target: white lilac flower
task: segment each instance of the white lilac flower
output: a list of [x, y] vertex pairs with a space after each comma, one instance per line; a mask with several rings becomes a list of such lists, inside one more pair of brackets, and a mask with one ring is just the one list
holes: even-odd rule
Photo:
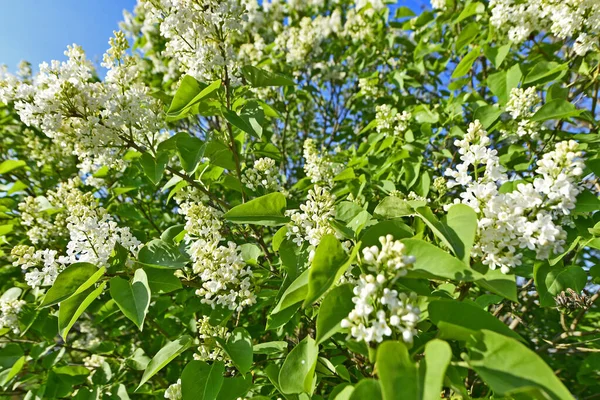
[[303, 148], [303, 156], [305, 160], [304, 169], [306, 175], [310, 178], [313, 183], [320, 184], [324, 184], [332, 187], [333, 179], [341, 170], [340, 166], [333, 163], [330, 159], [329, 155], [325, 154], [317, 149], [315, 140], [309, 138], [304, 141]]
[[285, 213], [291, 218], [291, 222], [288, 224], [287, 237], [299, 246], [301, 246], [306, 242], [314, 250], [326, 234], [336, 234], [330, 222], [333, 217], [335, 212], [334, 208], [335, 198], [325, 187], [315, 186], [314, 189], [310, 189], [308, 195], [307, 200], [304, 204], [300, 205], [300, 210], [289, 210]]
[[[56, 226], [59, 233], [65, 222], [69, 240], [65, 255], [59, 255], [57, 251], [49, 249], [37, 250], [32, 247], [20, 245], [13, 248], [11, 254], [15, 260], [13, 264], [20, 267], [26, 272], [25, 278], [30, 287], [47, 286], [52, 285], [57, 276], [66, 266], [78, 262], [89, 262], [99, 267], [106, 266], [117, 244], [121, 245], [135, 256], [141, 244], [131, 233], [128, 227], [118, 227], [112, 216], [103, 208], [98, 205], [96, 198], [90, 193], [81, 192], [77, 187], [79, 181], [73, 180], [59, 185], [58, 190], [47, 192], [47, 200], [54, 208], [62, 209], [64, 219], [55, 219], [61, 222]], [[27, 215], [26, 224], [31, 222], [32, 218], [28, 213], [31, 207], [23, 204], [22, 208]], [[50, 222], [44, 220], [45, 233], [52, 233], [52, 226]]]
[[219, 212], [213, 208], [202, 203], [201, 197], [194, 192], [182, 192], [176, 196], [179, 206], [179, 213], [186, 217], [186, 232], [185, 241], [190, 244], [188, 251], [192, 259], [192, 270], [202, 280], [202, 287], [196, 290], [196, 294], [202, 297], [202, 302], [213, 307], [220, 306], [239, 312], [245, 308], [255, 303], [256, 299], [252, 289], [252, 282], [253, 274], [251, 268], [245, 264], [241, 255], [241, 249], [236, 243], [229, 241], [225, 246], [220, 230], [222, 226]]
[[416, 325], [419, 319], [420, 311], [416, 303], [416, 294], [400, 293], [392, 288], [395, 282], [399, 277], [404, 276], [413, 265], [415, 258], [404, 253], [405, 248], [403, 242], [395, 241], [391, 235], [379, 237], [381, 249], [377, 246], [366, 247], [363, 251], [363, 260], [371, 274], [365, 274], [361, 275], [353, 290], [354, 295], [353, 300], [355, 307], [342, 322], [342, 328], [350, 328], [350, 335], [358, 341], [364, 341], [368, 343], [378, 343], [395, 333], [401, 336], [405, 342], [411, 343], [416, 332]]
[[[490, 141], [479, 122], [475, 121], [470, 126], [464, 139], [455, 141], [463, 162], [452, 169], [446, 170], [446, 175], [452, 178], [448, 183], [449, 189], [461, 185], [463, 189], [455, 203], [461, 202], [473, 208], [479, 214], [477, 240], [472, 253], [492, 269], [500, 268], [503, 273], [508, 273], [513, 268], [521, 264], [522, 252], [526, 249], [534, 251], [538, 259], [546, 259], [552, 253], [562, 252], [566, 239], [566, 233], [561, 225], [570, 221], [564, 219], [575, 206], [576, 197], [581, 191], [578, 178], [583, 172], [584, 167], [581, 152], [577, 150], [577, 143], [573, 141], [557, 143], [554, 150], [545, 154], [538, 160], [533, 183], [519, 183], [514, 191], [507, 193], [499, 193], [499, 186], [508, 180], [500, 164], [496, 150], [489, 149]], [[473, 177], [470, 172], [476, 169], [480, 169], [480, 175]]]
[[165, 399], [174, 400], [180, 400], [183, 398], [182, 394], [181, 383], [181, 379], [178, 379], [176, 383], [175, 384], [171, 384], [165, 391], [164, 396]]
[[18, 316], [26, 302], [23, 300], [8, 298], [10, 299], [4, 299], [0, 298], [0, 329], [7, 328], [11, 329], [13, 333], [18, 334], [19, 332]]
[[342, 328], [350, 328], [350, 336], [359, 341], [364, 341], [368, 343], [381, 343], [386, 337], [390, 337], [395, 333], [401, 336], [405, 342], [412, 343], [414, 336], [417, 332], [416, 327], [419, 319], [420, 311], [416, 303], [416, 294], [412, 293], [408, 295], [386, 287], [386, 281], [383, 275], [361, 275], [358, 282], [353, 290], [354, 294], [353, 300], [355, 307], [341, 323]]
[[93, 66], [79, 45], [69, 46], [65, 54], [68, 60], [61, 62], [41, 63], [38, 74], [31, 79], [21, 79], [4, 73], [0, 74], [0, 101], [14, 104], [14, 108], [25, 125], [38, 128], [50, 139], [79, 158], [81, 174], [88, 174], [103, 166], [119, 168], [125, 164], [123, 156], [131, 142], [147, 147], [153, 147], [166, 138], [166, 128], [162, 103], [150, 95], [150, 90], [141, 80], [141, 60], [124, 54], [127, 43], [117, 31], [103, 63], [108, 69], [105, 80], [101, 82], [94, 79], [95, 73]]
[[519, 2], [512, 0], [491, 0], [488, 7], [491, 11], [490, 22], [497, 30], [506, 35], [510, 41], [521, 43], [525, 41], [535, 32], [548, 32], [569, 44], [577, 55], [584, 55], [598, 43], [598, 34], [600, 30], [600, 4], [594, 0], [530, 0]]
[[256, 190], [261, 188], [269, 192], [282, 192], [283, 188], [279, 180], [279, 171], [274, 160], [269, 158], [260, 158], [254, 162], [253, 168], [247, 168], [242, 177], [242, 183], [251, 190]]
[[105, 362], [105, 358], [103, 356], [95, 354], [91, 354], [93, 355], [84, 358], [83, 361], [85, 367], [91, 370], [93, 370], [101, 367], [104, 362]]
[[198, 323], [197, 327], [200, 341], [200, 346], [197, 348], [198, 352], [193, 355], [195, 360], [208, 361], [215, 361], [217, 360], [226, 362], [226, 364], [230, 364], [230, 360], [227, 358], [226, 354], [220, 346], [215, 338], [218, 338], [226, 341], [231, 334], [227, 328], [223, 326], [214, 326], [210, 323], [210, 319], [208, 316], [204, 316], [196, 322]]
[[384, 273], [388, 279], [392, 279], [406, 275], [407, 271], [411, 268], [415, 260], [414, 256], [404, 254], [405, 246], [400, 240], [394, 240], [393, 235], [387, 235], [379, 238], [381, 249], [377, 246], [365, 247], [363, 250], [363, 259], [365, 263], [372, 272]]
[[389, 105], [386, 104], [376, 106], [376, 129], [378, 133], [382, 133], [387, 135], [392, 134], [395, 136], [400, 137], [408, 130], [408, 124], [412, 116], [409, 112], [405, 111], [400, 113]]

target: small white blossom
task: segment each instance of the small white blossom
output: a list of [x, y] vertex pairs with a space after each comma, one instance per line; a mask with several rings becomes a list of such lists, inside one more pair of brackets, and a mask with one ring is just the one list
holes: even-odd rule
[[176, 383], [175, 384], [171, 384], [165, 391], [164, 396], [165, 399], [174, 400], [180, 400], [183, 398], [182, 394], [181, 383], [181, 379], [178, 379]]

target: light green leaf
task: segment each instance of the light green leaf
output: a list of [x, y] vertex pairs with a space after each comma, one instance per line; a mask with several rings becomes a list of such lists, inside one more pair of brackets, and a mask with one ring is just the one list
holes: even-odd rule
[[409, 272], [408, 277], [425, 278], [443, 278], [461, 281], [473, 281], [478, 279], [482, 279], [482, 275], [477, 271], [466, 266], [463, 262], [437, 247], [424, 241], [416, 239], [403, 239], [402, 241], [406, 247], [406, 254], [415, 256], [416, 260], [413, 269]]
[[97, 282], [106, 271], [106, 267], [99, 268], [89, 263], [82, 262], [72, 264], [60, 272], [51, 288], [48, 290], [40, 307], [47, 307], [68, 299], [73, 296], [81, 293]]
[[180, 252], [178, 248], [160, 239], [154, 239], [143, 246], [138, 253], [138, 261], [142, 264], [155, 267], [164, 268], [171, 268], [180, 269], [184, 267], [188, 261], [187, 257]]
[[485, 5], [482, 3], [478, 2], [474, 2], [466, 5], [455, 21], [457, 23], [465, 19], [474, 15], [484, 13], [485, 11]]
[[575, 265], [564, 267], [561, 262], [551, 267], [547, 262], [540, 262], [535, 265], [534, 270], [534, 282], [539, 295], [540, 305], [544, 307], [556, 307], [556, 303], [554, 297], [569, 288], [579, 293], [584, 287], [587, 281], [587, 275], [581, 266]]
[[434, 339], [425, 344], [425, 358], [419, 364], [419, 371], [423, 381], [421, 388], [421, 394], [420, 399], [425, 400], [439, 400], [442, 389], [447, 368], [452, 358], [452, 350], [449, 344], [442, 340]]
[[314, 340], [309, 335], [304, 339], [289, 353], [284, 362], [279, 373], [279, 383], [282, 393], [287, 394], [312, 393], [315, 370], [318, 354], [318, 346]]
[[332, 235], [325, 235], [321, 240], [315, 251], [310, 270], [309, 268], [308, 287], [308, 292], [302, 307], [307, 307], [321, 297], [344, 273], [353, 261], [360, 246], [355, 246], [351, 255], [347, 255], [338, 239]]
[[152, 293], [159, 294], [169, 293], [182, 288], [181, 280], [174, 275], [175, 271], [173, 270], [157, 268], [146, 266], [142, 267], [146, 273], [148, 281], [148, 284]]
[[572, 212], [581, 213], [591, 213], [600, 210], [600, 199], [597, 195], [586, 189], [580, 193], [577, 197], [576, 201], [576, 205]]
[[227, 341], [219, 340], [219, 344], [221, 345], [240, 373], [244, 375], [249, 371], [252, 366], [253, 360], [253, 353], [252, 338], [246, 329], [239, 327], [233, 330]]
[[419, 394], [418, 371], [416, 365], [410, 358], [407, 347], [403, 342], [393, 341], [386, 341], [381, 344], [377, 350], [376, 368], [379, 376], [383, 396], [383, 400], [396, 400], [401, 393], [403, 399], [419, 399]]
[[429, 318], [440, 330], [439, 338], [446, 339], [467, 340], [473, 333], [485, 329], [493, 331], [519, 340], [523, 340], [520, 336], [499, 320], [483, 309], [469, 303], [446, 299], [441, 299], [430, 302], [428, 306]]
[[471, 68], [476, 59], [480, 56], [481, 50], [479, 47], [476, 47], [468, 53], [458, 64], [452, 74], [451, 78], [453, 79], [458, 78], [467, 74]]
[[474, 115], [474, 120], [479, 120], [484, 128], [484, 129], [488, 129], [500, 116], [504, 112], [500, 108], [494, 105], [486, 105], [476, 109]]
[[224, 214], [224, 218], [235, 223], [240, 223], [272, 226], [284, 224], [290, 220], [284, 214], [286, 207], [286, 199], [283, 194], [276, 192], [249, 201], [234, 207]]
[[458, 239], [458, 241], [453, 243], [457, 257], [461, 258], [465, 264], [470, 265], [470, 253], [474, 243], [478, 225], [477, 216], [474, 210], [469, 206], [462, 204], [455, 204], [450, 207], [447, 212], [444, 223], [449, 228], [447, 229], [455, 234], [450, 236], [453, 240]]
[[563, 119], [578, 115], [584, 110], [579, 110], [571, 103], [563, 99], [554, 99], [545, 104], [535, 113], [531, 119], [533, 121], [540, 121], [538, 122], [554, 119]]
[[319, 313], [317, 317], [316, 327], [317, 331], [316, 340], [317, 344], [322, 343], [341, 329], [340, 322], [355, 308], [352, 299], [354, 295], [352, 285], [348, 284], [344, 284], [333, 288], [324, 298], [319, 309]]
[[161, 181], [166, 166], [167, 166], [169, 159], [169, 154], [165, 152], [160, 153], [156, 159], [148, 152], [144, 152], [139, 159], [141, 165], [145, 174], [152, 183], [156, 185]]
[[191, 108], [220, 88], [221, 84], [221, 80], [216, 80], [209, 85], [203, 84], [199, 82], [194, 78], [186, 74], [182, 80], [180, 85], [176, 92], [172, 102], [167, 113], [167, 121], [172, 121], [186, 117]]
[[382, 394], [382, 390], [379, 382], [373, 379], [366, 378], [360, 380], [356, 385], [349, 398], [349, 400], [379, 400], [383, 399]]
[[526, 346], [515, 339], [488, 330], [484, 330], [470, 338], [467, 344], [469, 351], [469, 364], [497, 395], [504, 395], [519, 388], [538, 387], [544, 390], [555, 400], [573, 399], [573, 397], [561, 382], [554, 374], [553, 370], [537, 355]]
[[184, 351], [192, 344], [193, 340], [190, 336], [184, 335], [174, 341], [170, 342], [162, 348], [158, 352], [151, 360], [148, 364], [145, 370], [137, 390], [153, 376]]
[[86, 290], [63, 301], [59, 304], [58, 322], [59, 332], [65, 343], [67, 340], [68, 333], [76, 321], [92, 302], [104, 291], [107, 282], [102, 282], [95, 290], [92, 286]]
[[461, 31], [456, 41], [455, 48], [458, 53], [462, 48], [471, 43], [473, 43], [473, 39], [481, 32], [481, 27], [480, 23], [476, 22], [471, 22], [464, 27]]
[[140, 268], [135, 271], [134, 277], [131, 283], [119, 277], [115, 277], [110, 280], [110, 293], [112, 297], [125, 316], [133, 322], [141, 331], [143, 328], [143, 323], [149, 307], [151, 292], [148, 283], [147, 276], [144, 270]]
[[26, 162], [21, 160], [6, 160], [1, 163], [0, 164], [0, 174], [4, 174], [16, 169], [26, 166]]
[[191, 173], [195, 170], [205, 151], [205, 147], [202, 141], [198, 138], [187, 133], [182, 132], [176, 135], [176, 149], [181, 165], [186, 172]]
[[252, 87], [286, 86], [291, 86], [295, 85], [294, 81], [290, 78], [283, 75], [271, 72], [247, 65], [241, 68], [245, 79], [249, 82]]
[[203, 361], [194, 360], [189, 362], [184, 369], [181, 376], [181, 382], [182, 396], [183, 400], [215, 400], [223, 384], [225, 367], [223, 361], [216, 361], [210, 365]]
[[308, 292], [309, 269], [307, 269], [295, 279], [285, 291], [275, 308], [273, 309], [272, 314], [276, 314], [285, 309], [305, 300]]

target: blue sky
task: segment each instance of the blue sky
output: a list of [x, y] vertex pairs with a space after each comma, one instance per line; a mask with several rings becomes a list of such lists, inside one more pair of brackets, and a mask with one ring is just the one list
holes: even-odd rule
[[132, 10], [137, 0], [8, 0], [2, 2], [0, 14], [0, 64], [6, 64], [12, 72], [22, 59], [30, 61], [35, 69], [43, 61], [49, 61], [53, 59], [64, 59], [63, 53], [67, 45], [74, 43], [81, 45], [92, 60], [101, 60], [102, 55], [108, 47], [108, 40], [122, 19], [122, 13], [124, 9]]
[[[8, 0], [2, 2], [0, 17], [0, 64], [5, 64], [14, 72], [18, 63], [23, 59], [32, 62], [35, 71], [41, 61], [49, 61], [53, 59], [64, 59], [63, 53], [67, 45], [76, 43], [82, 46], [91, 60], [99, 62], [102, 55], [108, 47], [108, 40], [122, 19], [123, 9], [132, 10], [137, 0]], [[399, 0], [397, 5], [406, 5], [417, 11], [429, 1], [419, 0]]]

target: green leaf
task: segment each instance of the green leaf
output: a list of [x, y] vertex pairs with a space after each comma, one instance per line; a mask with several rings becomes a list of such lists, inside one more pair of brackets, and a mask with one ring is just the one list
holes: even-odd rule
[[496, 68], [499, 68], [505, 59], [509, 52], [511, 47], [511, 43], [505, 45], [497, 47], [485, 46], [484, 51], [485, 56], [489, 59]]
[[0, 174], [4, 174], [16, 169], [26, 166], [26, 162], [21, 160], [6, 160], [1, 163], [0, 164]]
[[227, 109], [222, 110], [223, 115], [229, 123], [243, 131], [253, 136], [260, 138], [262, 137], [263, 130], [262, 125], [264, 122], [264, 111], [256, 103], [253, 107], [247, 106], [242, 114], [239, 115], [234, 111]]
[[188, 335], [184, 335], [174, 341], [170, 342], [162, 348], [158, 352], [149, 362], [145, 370], [137, 390], [153, 376], [184, 351], [193, 343], [193, 339]]
[[273, 341], [271, 342], [261, 343], [253, 346], [253, 354], [276, 354], [283, 353], [287, 352], [288, 343], [284, 341]]
[[205, 147], [202, 141], [198, 138], [187, 133], [182, 132], [176, 135], [176, 149], [181, 165], [186, 172], [191, 173], [195, 170], [205, 151]]
[[252, 338], [246, 329], [239, 327], [233, 330], [226, 342], [220, 339], [219, 344], [221, 345], [240, 373], [244, 375], [248, 372], [252, 366], [253, 360], [253, 353]]
[[537, 387], [544, 390], [555, 400], [573, 399], [573, 397], [556, 376], [551, 368], [537, 355], [526, 346], [515, 339], [487, 330], [483, 331], [471, 337], [467, 344], [469, 351], [469, 364], [477, 373], [482, 380], [489, 385], [496, 395], [504, 395], [516, 389], [530, 387]]
[[386, 197], [375, 207], [374, 213], [375, 217], [388, 219], [399, 218], [415, 214], [414, 210], [408, 202], [395, 196], [390, 196]]
[[442, 340], [434, 339], [425, 344], [425, 358], [419, 364], [420, 377], [424, 377], [421, 387], [421, 399], [426, 400], [439, 400], [442, 389], [447, 368], [452, 358], [452, 350], [449, 344]]
[[106, 267], [98, 268], [92, 264], [83, 262], [72, 264], [60, 272], [51, 288], [48, 290], [40, 307], [47, 307], [68, 299], [73, 296], [81, 293], [97, 282], [106, 271]]
[[458, 78], [465, 75], [470, 71], [472, 66], [475, 61], [479, 56], [482, 50], [478, 47], [476, 47], [468, 53], [458, 64], [452, 74], [451, 78], [453, 79]]
[[579, 293], [585, 286], [587, 279], [586, 273], [581, 266], [575, 265], [564, 267], [561, 262], [551, 267], [548, 262], [540, 262], [535, 265], [534, 270], [534, 282], [539, 295], [540, 305], [543, 307], [556, 307], [556, 303], [554, 297], [569, 288]]
[[518, 64], [514, 64], [508, 71], [502, 71], [489, 75], [487, 82], [488, 85], [493, 94], [497, 96], [499, 103], [503, 105], [507, 103], [512, 89], [517, 87], [522, 77], [522, 73]]
[[147, 276], [144, 270], [140, 268], [135, 271], [131, 284], [127, 280], [117, 277], [110, 279], [110, 294], [115, 301], [119, 308], [127, 318], [131, 320], [141, 331], [143, 328], [143, 323], [149, 307], [151, 292], [148, 283]]
[[577, 196], [575, 209], [574, 207], [573, 212], [580, 213], [591, 213], [600, 210], [600, 199], [597, 195], [586, 189]]
[[[236, 400], [244, 397], [252, 386], [252, 375], [245, 376], [238, 376], [231, 378], [225, 378], [220, 391], [217, 397], [217, 400]], [[255, 400], [255, 397], [251, 398]]]
[[225, 367], [223, 361], [216, 361], [210, 365], [205, 362], [195, 360], [189, 362], [184, 369], [181, 376], [181, 387], [183, 400], [215, 400], [223, 384]]
[[457, 242], [453, 243], [455, 249], [456, 255], [460, 258], [468, 265], [470, 264], [470, 254], [474, 243], [478, 225], [477, 216], [474, 210], [469, 206], [462, 204], [454, 204], [448, 210], [444, 223], [455, 235], [450, 236], [453, 240], [457, 238]]
[[397, 399], [399, 393], [402, 393], [402, 397], [408, 399], [417, 399], [419, 395], [418, 378], [418, 373], [416, 365], [410, 358], [407, 347], [403, 342], [393, 341], [386, 341], [381, 344], [377, 350], [376, 368], [379, 376], [383, 396], [383, 400], [390, 400]]
[[318, 346], [314, 340], [309, 336], [304, 339], [289, 353], [284, 362], [279, 373], [279, 383], [282, 393], [287, 394], [291, 394], [306, 393], [311, 394], [313, 389], [314, 376], [318, 355]]
[[383, 399], [382, 394], [382, 390], [379, 382], [373, 379], [366, 378], [360, 380], [350, 395], [349, 400], [379, 400]]
[[413, 255], [416, 259], [413, 269], [409, 271], [408, 277], [425, 278], [442, 278], [463, 281], [474, 281], [483, 277], [479, 272], [466, 266], [462, 261], [456, 258], [439, 248], [427, 242], [417, 239], [403, 239], [402, 241], [406, 247], [406, 254]]
[[493, 331], [519, 340], [523, 340], [520, 336], [491, 314], [481, 308], [466, 302], [460, 302], [455, 300], [443, 299], [431, 301], [428, 306], [429, 318], [436, 325], [440, 331], [439, 337], [443, 339], [449, 339], [466, 340], [475, 332], [485, 329]]
[[261, 225], [274, 226], [284, 224], [290, 220], [284, 214], [286, 207], [286, 199], [283, 194], [276, 192], [249, 201], [234, 207], [224, 214], [224, 218], [235, 223], [240, 223]]
[[186, 74], [182, 80], [180, 85], [176, 92], [172, 102], [167, 113], [167, 121], [172, 121], [186, 117], [191, 108], [220, 88], [221, 84], [221, 80], [217, 80], [208, 85], [203, 84], [199, 82], [194, 78]]
[[248, 65], [241, 68], [245, 79], [249, 82], [252, 87], [286, 86], [294, 86], [295, 84], [293, 80], [283, 75], [271, 72]]
[[458, 53], [462, 48], [471, 43], [473, 43], [473, 39], [481, 32], [481, 27], [480, 23], [476, 22], [471, 22], [464, 27], [461, 31], [456, 41], [455, 48]]
[[524, 79], [523, 84], [529, 84], [535, 82], [537, 84], [541, 84], [552, 80], [556, 80], [565, 73], [569, 69], [568, 63], [560, 64], [555, 62], [541, 61], [536, 64], [527, 74]]
[[455, 21], [457, 23], [463, 20], [476, 14], [480, 14], [485, 12], [485, 5], [479, 2], [474, 2], [466, 5]]
[[417, 208], [416, 212], [430, 228], [439, 239], [454, 252], [455, 255], [462, 260], [466, 265], [470, 265], [470, 252], [473, 245], [477, 227], [477, 218], [476, 214], [472, 208], [463, 204], [455, 204], [449, 209], [445, 222], [440, 222], [434, 215], [429, 207], [421, 207]]
[[166, 269], [154, 268], [155, 267], [144, 266], [143, 268], [146, 273], [149, 287], [152, 293], [159, 294], [169, 293], [181, 289], [182, 287], [181, 281], [174, 275], [175, 271]]
[[563, 99], [556, 99], [550, 101], [545, 104], [535, 113], [531, 119], [533, 121], [540, 121], [538, 122], [554, 119], [562, 119], [570, 117], [579, 115], [583, 110], [579, 110], [571, 103]]
[[484, 128], [484, 129], [488, 129], [500, 116], [504, 112], [500, 108], [494, 105], [486, 105], [476, 109], [474, 115], [474, 120], [479, 120]]
[[308, 292], [309, 269], [307, 269], [293, 281], [283, 294], [275, 308], [273, 309], [272, 314], [276, 314], [285, 309], [305, 300]]
[[160, 153], [156, 159], [149, 152], [144, 152], [141, 156], [139, 160], [145, 174], [151, 182], [156, 186], [162, 179], [165, 168], [167, 166], [169, 159], [169, 154], [165, 152]]
[[155, 267], [164, 268], [171, 268], [180, 269], [184, 267], [188, 261], [187, 257], [180, 252], [178, 248], [160, 239], [154, 239], [143, 246], [138, 253], [138, 261], [142, 264]]
[[334, 288], [326, 295], [321, 304], [319, 309], [319, 313], [317, 317], [316, 328], [317, 329], [316, 340], [317, 344], [322, 343], [341, 329], [340, 322], [355, 308], [352, 299], [354, 295], [352, 285], [348, 284], [344, 284]]
[[324, 235], [316, 249], [309, 272], [308, 283], [308, 292], [302, 307], [307, 307], [321, 297], [344, 273], [353, 261], [360, 246], [355, 246], [351, 256], [347, 255], [338, 239], [333, 235]]
[[103, 292], [107, 282], [102, 282], [95, 290], [92, 286], [86, 290], [63, 301], [59, 304], [58, 321], [59, 332], [65, 343], [67, 340], [68, 333], [76, 321], [92, 302]]
[[386, 221], [383, 221], [371, 226], [364, 231], [360, 237], [361, 249], [373, 246], [380, 246], [379, 238], [383, 236], [390, 235], [396, 240], [413, 237], [414, 233], [411, 228], [399, 220], [390, 220]]

